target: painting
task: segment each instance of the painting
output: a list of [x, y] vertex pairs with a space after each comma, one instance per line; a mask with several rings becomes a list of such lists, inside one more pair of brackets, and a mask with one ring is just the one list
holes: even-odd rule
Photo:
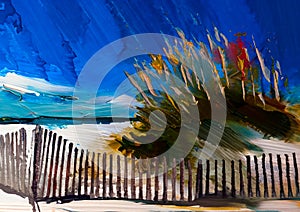
[[300, 72], [299, 13], [300, 5], [297, 0], [275, 1], [243, 0], [153, 0], [149, 1], [127, 0], [87, 0], [38, 0], [0, 0], [0, 211], [45, 211], [49, 210], [92, 211], [160, 210], [164, 211], [199, 210], [267, 210], [286, 211], [299, 210], [300, 116]]

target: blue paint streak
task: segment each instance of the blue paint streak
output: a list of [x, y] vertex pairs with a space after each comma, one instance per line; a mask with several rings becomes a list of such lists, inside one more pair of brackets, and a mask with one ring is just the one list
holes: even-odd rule
[[[199, 40], [206, 41], [206, 34], [208, 30], [212, 35], [214, 25], [231, 40], [235, 40], [234, 34], [238, 32], [246, 32], [248, 36], [246, 42], [252, 46], [252, 35], [254, 36], [258, 47], [264, 55], [266, 62], [270, 67], [272, 57], [280, 61], [283, 72], [288, 77], [292, 90], [298, 92], [300, 72], [300, 41], [299, 37], [300, 29], [300, 3], [296, 0], [274, 0], [270, 1], [252, 0], [216, 0], [212, 1], [202, 0], [187, 1], [183, 0], [163, 0], [143, 1], [133, 0], [129, 1], [101, 0], [95, 1], [86, 0], [0, 0], [0, 71], [0, 75], [4, 76], [8, 70], [15, 70], [16, 73], [24, 76], [42, 78], [52, 83], [62, 85], [74, 85], [81, 70], [90, 57], [102, 47], [119, 38], [137, 33], [162, 33], [176, 35], [176, 26], [185, 32], [187, 38], [191, 40], [195, 37]], [[131, 62], [127, 61], [119, 65], [113, 70], [109, 80], [102, 85], [101, 89], [112, 92], [124, 78], [123, 70], [130, 70]], [[299, 94], [292, 94], [294, 103], [299, 101]]]

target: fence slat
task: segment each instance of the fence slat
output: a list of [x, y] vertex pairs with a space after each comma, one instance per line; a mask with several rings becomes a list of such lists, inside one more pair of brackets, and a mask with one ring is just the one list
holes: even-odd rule
[[213, 186], [215, 186], [214, 190], [214, 194], [217, 195], [218, 195], [218, 162], [219, 161], [215, 160], [215, 175], [214, 173], [215, 177], [215, 185]]
[[7, 172], [6, 177], [6, 184], [7, 186], [11, 186], [11, 177], [12, 179], [11, 170], [11, 159], [10, 155], [11, 157], [10, 148], [10, 138], [8, 132], [5, 136], [5, 140], [6, 154], [6, 174]]
[[135, 178], [135, 159], [134, 155], [132, 155], [131, 160], [131, 197], [132, 199], [136, 199], [136, 193]]
[[147, 177], [146, 182], [146, 200], [151, 200], [151, 166], [150, 162], [151, 164], [151, 159], [147, 158], [147, 164], [146, 179]]
[[82, 187], [82, 179], [83, 163], [84, 151], [82, 148], [80, 155], [79, 164], [79, 168], [78, 173], [79, 171], [78, 175], [79, 173], [78, 180], [78, 196], [81, 196], [82, 195], [81, 191]]
[[202, 161], [200, 158], [198, 161], [197, 167], [197, 171], [196, 188], [196, 194], [195, 199], [198, 199], [202, 197], [203, 193], [203, 172]]
[[223, 158], [222, 163], [222, 197], [225, 198], [227, 196], [226, 191], [227, 190], [226, 183], [226, 172], [225, 161]]
[[154, 197], [154, 201], [158, 201], [159, 185], [158, 174], [159, 176], [159, 159], [157, 158], [155, 158], [155, 182], [153, 183], [155, 183], [154, 187], [155, 185]]
[[47, 182], [48, 183], [47, 188], [46, 198], [49, 198], [51, 192], [51, 188], [52, 180], [51, 182], [53, 169], [54, 159], [55, 148], [56, 138], [57, 134], [55, 133], [54, 132], [53, 137], [51, 149], [50, 164], [49, 168], [49, 172]]
[[286, 164], [286, 175], [288, 187], [288, 197], [293, 197], [292, 186], [291, 186], [290, 171], [290, 167], [288, 154], [285, 154]]
[[[43, 175], [42, 174], [44, 163], [44, 147], [45, 149], [44, 145], [46, 145], [46, 141], [44, 140], [45, 136], [45, 131], [42, 127], [41, 130], [40, 139], [41, 145], [40, 143], [41, 147], [40, 159], [41, 158], [40, 160], [39, 169], [38, 177], [39, 176], [38, 182], [41, 183], [42, 183], [42, 179]], [[39, 195], [41, 195], [42, 197], [41, 190]], [[17, 140], [17, 137], [16, 138]]]
[[272, 197], [276, 197], [275, 181], [274, 176], [274, 171], [273, 164], [272, 155], [273, 154], [269, 153], [269, 161], [270, 165], [271, 179], [271, 185], [272, 193]]
[[[20, 181], [21, 164], [22, 163], [21, 154], [21, 146], [18, 134], [18, 132], [15, 133], [15, 138], [16, 154], [16, 177], [17, 183], [16, 181], [17, 186], [17, 190], [21, 192]], [[0, 177], [0, 183], [1, 181], [1, 175]], [[1, 163], [0, 165], [0, 170], [1, 168]], [[4, 157], [3, 155], [2, 159]], [[0, 147], [1, 149], [1, 144]]]
[[98, 153], [97, 156], [97, 164], [96, 179], [96, 189], [95, 193], [96, 197], [98, 197], [99, 199], [100, 195], [100, 155], [102, 154]]
[[176, 180], [177, 175], [176, 170], [176, 160], [177, 159], [173, 158], [172, 174], [172, 201], [176, 201], [176, 182], [177, 178]]
[[22, 150], [23, 154], [22, 161], [22, 171], [21, 178], [22, 182], [21, 180], [23, 186], [21, 187], [23, 187], [22, 191], [26, 192], [27, 188], [26, 189], [26, 184], [25, 180], [27, 175], [26, 172], [27, 168], [26, 170], [27, 164], [27, 134], [25, 129], [23, 127], [20, 131], [20, 136], [21, 136], [20, 140], [22, 141]]
[[206, 174], [205, 185], [206, 183], [205, 190], [205, 194], [206, 196], [209, 195], [209, 188], [210, 174], [210, 161], [208, 160], [206, 160]]
[[140, 159], [139, 161], [138, 159], [138, 164], [137, 169], [138, 167], [139, 181], [139, 199], [143, 200], [143, 182], [142, 167], [142, 159]]
[[255, 169], [256, 181], [256, 197], [260, 197], [261, 196], [260, 191], [260, 185], [259, 174], [258, 165], [258, 161], [256, 156], [254, 156]]
[[42, 131], [41, 127], [37, 126], [34, 131], [34, 151], [33, 156], [34, 154], [33, 161], [33, 171], [32, 188], [33, 198], [36, 202], [38, 195], [38, 184], [40, 169], [41, 151], [41, 146], [42, 142], [41, 137], [42, 139]]
[[69, 194], [68, 190], [69, 188], [69, 179], [70, 175], [71, 159], [73, 147], [73, 143], [69, 143], [68, 153], [67, 162], [66, 172], [65, 181], [65, 196], [68, 196]]
[[247, 181], [248, 193], [248, 197], [253, 197], [252, 187], [252, 183], [251, 168], [251, 163], [250, 156], [248, 155], [246, 156], [247, 166]]
[[128, 163], [127, 156], [124, 156], [124, 198], [127, 199], [128, 197]]
[[14, 145], [14, 133], [11, 133], [11, 140], [10, 138], [11, 142], [10, 144], [11, 158], [11, 174], [12, 172], [11, 180], [12, 186], [16, 187], [14, 186], [17, 184], [16, 180], [15, 176], [16, 178], [15, 167], [15, 157], [14, 148], [15, 150]]
[[282, 168], [282, 164], [280, 155], [277, 155], [277, 159], [278, 171], [279, 178], [280, 190], [280, 198], [285, 198], [283, 183]]
[[242, 166], [242, 162], [243, 161], [239, 160], [239, 173], [240, 183], [240, 187], [239, 191], [240, 189], [240, 194], [241, 198], [244, 198], [245, 196], [244, 184], [243, 175]]
[[[18, 132], [15, 132], [15, 138], [16, 154], [16, 158], [15, 156], [16, 164], [16, 184], [17, 188], [16, 188], [19, 192], [20, 190], [20, 164], [21, 160], [20, 155], [20, 148], [19, 141]], [[42, 167], [40, 168], [41, 172], [40, 170], [40, 174], [41, 176]], [[1, 169], [1, 164], [0, 167]]]
[[180, 162], [180, 201], [183, 201], [184, 199], [184, 159], [182, 158]]
[[63, 146], [61, 158], [60, 172], [58, 173], [60, 173], [59, 180], [59, 187], [58, 185], [59, 191], [59, 197], [63, 196], [62, 195], [62, 191], [63, 183], [62, 185], [63, 177], [63, 172], [65, 160], [66, 145], [67, 141], [65, 138], [63, 141]]
[[300, 189], [299, 182], [298, 169], [296, 155], [296, 153], [293, 153], [293, 163], [294, 167], [295, 179], [296, 195], [296, 197], [299, 197], [300, 195]]
[[109, 166], [110, 164], [109, 173], [109, 194], [110, 198], [114, 197], [113, 184], [113, 156], [114, 155], [110, 154], [110, 162]]
[[55, 164], [54, 169], [53, 184], [53, 189], [52, 196], [55, 197], [56, 197], [57, 181], [58, 163], [59, 165], [59, 154], [62, 141], [62, 136], [59, 136], [58, 141], [57, 145], [58, 144], [56, 151]]
[[102, 197], [105, 198], [106, 198], [107, 194], [106, 189], [106, 153], [103, 153], [102, 167], [102, 171], [103, 177], [102, 176], [103, 191]]
[[[6, 178], [5, 161], [5, 152], [4, 154], [5, 147], [4, 138], [1, 134], [0, 137], [0, 156], [1, 154], [0, 161], [1, 161], [0, 168], [1, 168], [0, 171], [0, 181], [2, 184], [6, 184], [5, 182]], [[23, 175], [22, 177], [24, 177]], [[22, 180], [21, 182], [23, 182]]]
[[121, 198], [121, 174], [120, 161], [120, 157], [121, 156], [117, 155], [117, 186], [116, 184], [117, 192], [117, 198]]
[[263, 153], [262, 156], [262, 168], [263, 172], [264, 186], [264, 198], [268, 198], [269, 197], [268, 188], [267, 174], [266, 171], [266, 166], [265, 162], [266, 163], [265, 159], [266, 159], [265, 153]]
[[88, 179], [89, 163], [89, 152], [87, 149], [86, 151], [85, 165], [84, 170], [84, 194], [87, 195], [88, 195]]
[[76, 179], [77, 165], [78, 149], [79, 148], [75, 147], [74, 152], [74, 161], [73, 159], [74, 163], [72, 164], [74, 164], [73, 168], [73, 172], [72, 185], [71, 191], [72, 195], [75, 195]]
[[32, 187], [31, 189], [32, 183], [32, 179], [33, 175], [32, 177], [33, 161], [32, 162], [33, 158], [33, 154], [32, 154], [34, 143], [33, 137], [31, 137], [31, 141], [29, 145], [29, 148], [28, 148], [31, 154], [29, 156], [29, 160], [27, 170], [28, 168], [28, 177], [27, 175], [28, 179], [26, 185], [26, 192], [30, 197], [30, 201], [32, 204]]
[[235, 180], [235, 169], [234, 160], [232, 160], [231, 163], [231, 195], [234, 199], [236, 197], [236, 193]]
[[[41, 159], [42, 157], [41, 164], [41, 168], [44, 166], [44, 160], [48, 160], [46, 159], [45, 158], [45, 153], [47, 145], [47, 141], [48, 133], [49, 132], [48, 129], [45, 129], [43, 135], [43, 142], [42, 147], [43, 145], [42, 154]], [[41, 174], [43, 170], [41, 169]]]
[[[48, 166], [49, 158], [50, 146], [52, 138], [52, 133], [54, 132], [50, 131], [48, 137], [48, 142], [46, 142], [46, 147], [45, 145], [46, 150], [45, 163], [43, 174], [43, 179], [42, 188], [41, 192], [43, 198], [44, 197], [45, 191], [45, 186], [47, 182], [47, 178]], [[22, 140], [21, 135], [21, 131], [20, 134], [20, 140]], [[22, 176], [22, 172], [21, 171], [21, 176]], [[22, 181], [22, 177], [21, 178]], [[20, 144], [21, 146], [21, 143]]]
[[90, 194], [92, 198], [96, 197], [94, 195], [94, 190], [95, 184], [94, 186], [95, 174], [95, 152], [92, 153], [91, 169], [91, 185]]
[[189, 202], [192, 201], [192, 182], [193, 184], [192, 174], [191, 161], [189, 160], [187, 161], [188, 169], [188, 200]]
[[167, 164], [166, 157], [163, 157], [163, 165], [164, 169], [163, 178], [163, 197], [162, 201], [165, 202], [167, 201], [167, 197], [168, 183], [167, 173], [168, 169]]

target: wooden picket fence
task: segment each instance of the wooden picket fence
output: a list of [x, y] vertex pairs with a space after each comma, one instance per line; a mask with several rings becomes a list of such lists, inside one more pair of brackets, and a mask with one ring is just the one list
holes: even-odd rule
[[110, 199], [114, 198], [121, 199], [144, 200], [156, 202], [191, 202], [205, 197], [236, 198], [282, 198], [292, 198], [300, 196], [298, 171], [296, 154], [284, 154], [284, 159], [281, 155], [263, 154], [259, 156], [247, 156], [243, 159], [230, 161], [220, 160], [203, 160], [193, 161], [181, 159], [159, 158], [138, 159], [117, 155], [109, 155], [105, 153], [97, 153], [77, 147], [72, 143], [52, 132], [37, 126], [32, 133], [32, 140], [28, 142], [26, 132], [23, 128], [16, 132], [0, 136], [0, 188], [7, 192], [27, 197], [33, 202], [44, 201], [64, 201], [80, 199]]

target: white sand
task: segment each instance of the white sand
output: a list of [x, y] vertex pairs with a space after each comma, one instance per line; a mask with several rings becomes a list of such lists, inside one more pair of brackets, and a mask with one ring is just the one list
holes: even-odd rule
[[0, 189], [0, 212], [13, 211], [32, 211], [32, 207], [29, 203], [28, 198], [25, 198], [25, 199], [19, 196], [11, 194], [6, 193]]
[[[42, 212], [63, 211], [70, 211], [83, 212], [90, 211], [88, 212], [97, 211], [137, 211], [135, 212], [142, 211], [188, 211], [190, 210], [182, 209], [170, 208], [157, 205], [148, 205], [140, 203], [130, 202], [132, 201], [116, 200], [86, 200], [84, 201], [75, 201], [68, 203], [60, 204], [54, 203], [48, 204], [44, 202], [40, 202], [39, 205]], [[29, 203], [27, 198], [23, 198], [16, 195], [6, 193], [0, 190], [0, 212], [7, 212], [20, 211], [24, 212], [28, 211], [28, 212], [32, 211], [32, 207]]]

